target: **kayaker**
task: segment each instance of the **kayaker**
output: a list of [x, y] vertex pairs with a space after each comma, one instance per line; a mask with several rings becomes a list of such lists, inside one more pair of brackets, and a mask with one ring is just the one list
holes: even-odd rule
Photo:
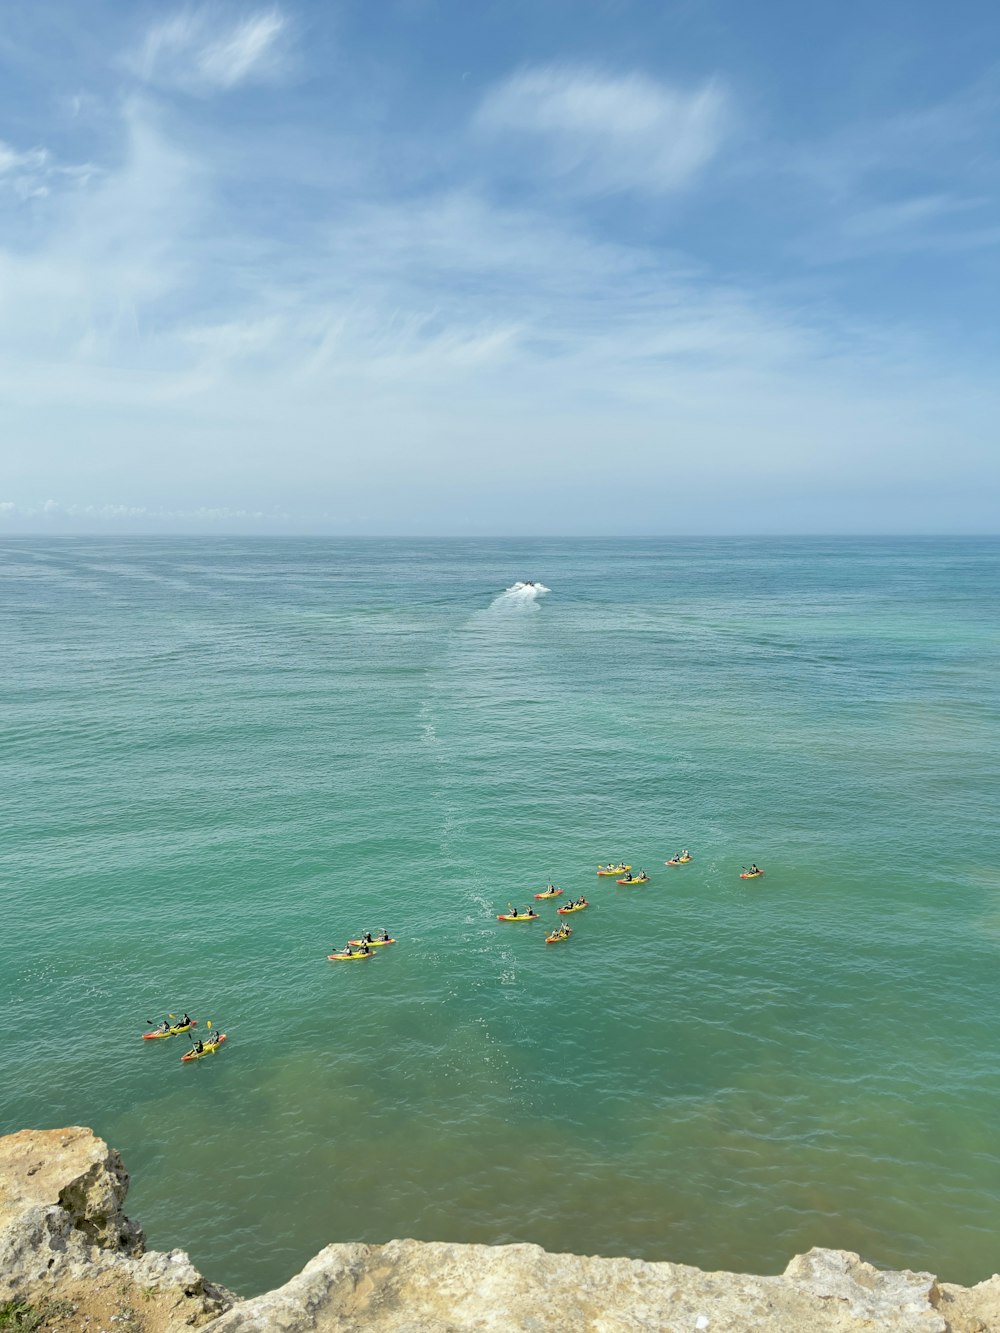
[[203, 1041], [199, 1039], [195, 1041], [193, 1049], [196, 1054], [200, 1054], [204, 1052], [204, 1045]]
[[362, 936], [362, 943], [366, 944], [370, 944], [374, 941], [371, 932], [365, 932]]
[[172, 1026], [172, 1021], [168, 1019], [163, 1021], [160, 1025], [159, 1030], [165, 1033], [170, 1033]]
[[370, 955], [373, 952], [366, 941], [357, 952], [364, 956]]
[[751, 874], [760, 874], [759, 868], [755, 864], [751, 864], [749, 872]]
[[186, 1012], [179, 1026], [191, 1027], [192, 1021]]

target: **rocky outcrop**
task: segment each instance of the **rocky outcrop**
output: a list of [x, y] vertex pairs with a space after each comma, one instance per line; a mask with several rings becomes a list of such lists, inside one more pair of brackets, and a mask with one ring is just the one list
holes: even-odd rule
[[236, 1297], [204, 1279], [180, 1249], [167, 1254], [145, 1253], [143, 1231], [122, 1212], [129, 1179], [120, 1155], [87, 1129], [74, 1127], [50, 1131], [23, 1131], [0, 1139], [0, 1302], [14, 1302], [16, 1308], [63, 1321], [63, 1327], [123, 1325], [123, 1333], [165, 1333], [169, 1329], [205, 1324], [232, 1305]]
[[333, 1245], [324, 1250], [284, 1287], [234, 1307], [210, 1326], [210, 1333], [462, 1333], [508, 1333], [512, 1330], [553, 1333], [746, 1333], [749, 1329], [778, 1333], [885, 1331], [896, 1333], [969, 1333], [1000, 1324], [950, 1322], [942, 1308], [942, 1291], [930, 1273], [880, 1272], [854, 1254], [818, 1249], [792, 1260], [783, 1276], [763, 1277], [706, 1272], [682, 1265], [550, 1254], [530, 1244], [498, 1247], [394, 1241], [383, 1246]]
[[384, 1245], [342, 1244], [327, 1247], [284, 1287], [245, 1302], [201, 1277], [184, 1252], [145, 1253], [142, 1232], [122, 1211], [129, 1179], [119, 1156], [88, 1130], [75, 1128], [48, 1132], [24, 1131], [0, 1140], [0, 1323], [30, 1329], [88, 1333], [174, 1333], [198, 1325], [203, 1333], [563, 1333], [853, 1333], [1000, 1333], [1000, 1277], [967, 1289], [940, 1283], [929, 1273], [879, 1271], [852, 1253], [818, 1249], [793, 1259], [781, 1277], [710, 1273], [677, 1264], [550, 1254], [533, 1245], [488, 1246], [392, 1241]]

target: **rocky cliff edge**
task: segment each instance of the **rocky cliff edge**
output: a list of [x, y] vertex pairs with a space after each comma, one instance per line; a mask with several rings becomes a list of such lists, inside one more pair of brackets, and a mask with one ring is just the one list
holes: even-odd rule
[[494, 1247], [397, 1240], [384, 1245], [338, 1244], [323, 1249], [289, 1284], [247, 1301], [200, 1276], [183, 1251], [146, 1252], [143, 1233], [122, 1211], [129, 1180], [119, 1154], [85, 1128], [46, 1131], [23, 1131], [0, 1139], [0, 1327], [32, 1333], [178, 1333], [188, 1327], [211, 1333], [564, 1333], [812, 1333], [854, 1333], [1000, 1333], [1000, 1276], [969, 1289], [938, 1282], [931, 1274], [877, 1270], [849, 1252], [815, 1249], [792, 1260], [781, 1277], [710, 1273], [682, 1265], [550, 1254], [531, 1244]]

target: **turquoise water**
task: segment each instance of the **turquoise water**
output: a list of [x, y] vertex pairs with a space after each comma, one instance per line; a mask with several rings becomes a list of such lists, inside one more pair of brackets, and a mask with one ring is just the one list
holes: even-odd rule
[[[553, 1249], [674, 1259], [712, 1268], [773, 1271], [814, 1243], [856, 1249], [877, 1263], [926, 1268], [967, 1283], [993, 1272], [1000, 1207], [1000, 1064], [996, 1052], [1000, 949], [1000, 849], [996, 820], [1000, 751], [1000, 541], [799, 540], [452, 542], [78, 539], [0, 542], [4, 797], [0, 995], [7, 1015], [0, 1061], [2, 1127], [89, 1124], [123, 1152], [134, 1179], [129, 1205], [158, 1249], [182, 1244], [213, 1277], [248, 1293], [282, 1282], [327, 1241], [402, 1236], [492, 1242], [533, 1240]], [[493, 915], [552, 880], [592, 898], [569, 943], [546, 949], [543, 923], [503, 925]], [[182, 1067], [183, 1038], [143, 1044], [145, 1021], [185, 1009], [231, 1034], [219, 1057]], [[386, 925], [401, 941], [364, 966], [325, 961], [351, 932]], [[627, 891], [595, 876], [596, 862], [622, 854], [654, 873], [650, 886]], [[503, 594], [516, 579], [544, 580], [546, 595]], [[662, 864], [683, 845], [697, 858], [683, 869]], [[752, 858], [767, 869], [760, 882], [737, 877]]]

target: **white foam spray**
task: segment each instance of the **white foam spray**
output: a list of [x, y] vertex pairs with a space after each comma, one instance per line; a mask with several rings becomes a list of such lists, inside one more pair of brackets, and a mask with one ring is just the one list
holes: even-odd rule
[[510, 609], [535, 605], [541, 596], [550, 592], [549, 588], [542, 583], [529, 581], [517, 581], [496, 598], [492, 605], [498, 608], [506, 607]]

